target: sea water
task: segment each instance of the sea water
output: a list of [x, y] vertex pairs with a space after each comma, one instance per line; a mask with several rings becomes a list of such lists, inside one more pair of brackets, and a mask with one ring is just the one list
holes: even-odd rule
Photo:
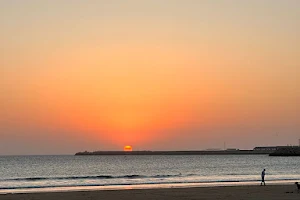
[[68, 188], [71, 190], [78, 188], [88, 188], [95, 187], [110, 188], [114, 186], [122, 187], [147, 185], [153, 187], [181, 184], [190, 185], [203, 183], [202, 184], [216, 185], [219, 183], [259, 183], [261, 172], [265, 167], [266, 171], [266, 181], [296, 181], [300, 180], [300, 157], [270, 157], [266, 155], [163, 155], [122, 155], [118, 156], [0, 156], [0, 193], [9, 191], [13, 192], [19, 190], [25, 191], [35, 189], [53, 189]]

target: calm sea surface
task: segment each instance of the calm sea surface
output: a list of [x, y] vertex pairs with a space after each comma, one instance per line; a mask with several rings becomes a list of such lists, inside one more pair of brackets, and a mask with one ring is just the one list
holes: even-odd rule
[[300, 180], [300, 157], [270, 157], [266, 155], [185, 155], [181, 156], [167, 155], [159, 155], [151, 156], [147, 155], [133, 156], [128, 156], [4, 156], [0, 157], [0, 191], [9, 190], [40, 188], [47, 188], [99, 186], [119, 186], [142, 185], [150, 185], [190, 183], [251, 182], [259, 181], [262, 169], [266, 167], [266, 181], [272, 181]]

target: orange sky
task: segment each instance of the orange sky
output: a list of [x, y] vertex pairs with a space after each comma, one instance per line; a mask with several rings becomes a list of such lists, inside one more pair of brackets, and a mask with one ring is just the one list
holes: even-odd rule
[[299, 37], [300, 33], [299, 12], [300, 5], [298, 1], [211, 1], [116, 1], [73, 1], [47, 1], [39, 2], [31, 0], [25, 3], [9, 0], [0, 2], [0, 43], [0, 91], [0, 154], [61, 154], [87, 150], [122, 150], [125, 145], [132, 145], [135, 150], [182, 150], [216, 148], [222, 148], [225, 141], [229, 147], [244, 148], [252, 148], [257, 145], [275, 145], [296, 144], [300, 135], [299, 116], [300, 110], [300, 62]]

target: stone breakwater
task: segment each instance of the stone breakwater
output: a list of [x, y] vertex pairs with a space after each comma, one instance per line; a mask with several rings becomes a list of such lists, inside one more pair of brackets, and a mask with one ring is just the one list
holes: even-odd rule
[[278, 148], [275, 152], [268, 154], [271, 156], [300, 156], [300, 146], [291, 146], [287, 147], [282, 147]]
[[221, 150], [219, 151], [129, 151], [131, 152], [125, 151], [102, 151], [86, 152], [88, 151], [83, 152], [79, 152], [74, 155], [78, 156], [95, 155], [252, 155], [267, 154], [267, 155], [273, 152], [274, 151], [263, 151], [243, 150]]

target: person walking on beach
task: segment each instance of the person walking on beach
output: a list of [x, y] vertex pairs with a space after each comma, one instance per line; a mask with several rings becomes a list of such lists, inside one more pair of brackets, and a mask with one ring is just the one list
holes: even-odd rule
[[265, 183], [265, 171], [266, 171], [264, 168], [261, 174], [261, 179], [262, 177], [261, 183], [261, 187], [262, 185], [263, 183], [265, 187], [266, 184]]

